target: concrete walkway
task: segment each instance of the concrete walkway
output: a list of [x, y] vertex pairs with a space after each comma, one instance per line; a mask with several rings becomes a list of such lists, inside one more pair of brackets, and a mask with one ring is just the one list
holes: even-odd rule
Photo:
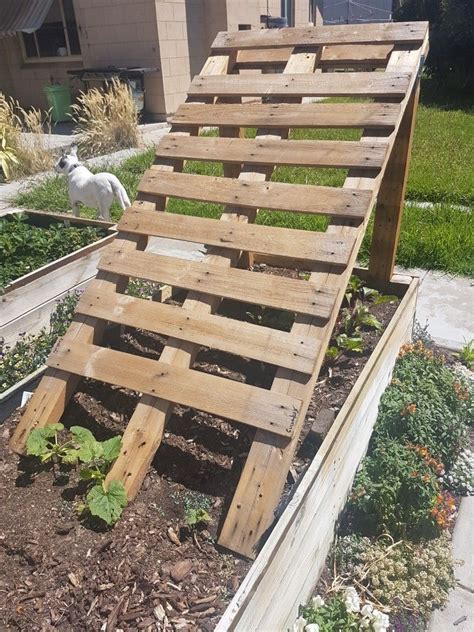
[[474, 496], [463, 498], [453, 536], [453, 557], [459, 564], [455, 570], [457, 585], [452, 593], [445, 609], [434, 613], [431, 619], [428, 632], [468, 632], [474, 630], [474, 558], [472, 542], [472, 531], [474, 523]]

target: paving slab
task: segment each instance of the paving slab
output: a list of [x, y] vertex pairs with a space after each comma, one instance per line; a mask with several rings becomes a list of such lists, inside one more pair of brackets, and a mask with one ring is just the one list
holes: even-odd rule
[[472, 544], [472, 526], [474, 522], [474, 496], [463, 498], [453, 535], [453, 557], [458, 563], [455, 569], [455, 574], [457, 582], [457, 586], [451, 593], [449, 601], [445, 609], [434, 612], [431, 618], [428, 632], [471, 632], [474, 628], [474, 550]]
[[427, 331], [438, 345], [450, 350], [459, 350], [470, 340], [474, 338], [474, 280], [466, 277], [456, 277], [437, 272], [427, 272], [421, 279], [416, 312], [416, 318], [423, 327], [427, 322], [428, 326]]

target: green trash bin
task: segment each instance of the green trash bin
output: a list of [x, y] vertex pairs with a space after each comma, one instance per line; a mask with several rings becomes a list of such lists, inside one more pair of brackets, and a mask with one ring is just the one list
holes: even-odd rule
[[55, 123], [71, 120], [70, 114], [71, 104], [71, 93], [69, 87], [58, 85], [51, 85], [43, 87], [46, 94], [49, 106], [52, 110], [52, 118]]

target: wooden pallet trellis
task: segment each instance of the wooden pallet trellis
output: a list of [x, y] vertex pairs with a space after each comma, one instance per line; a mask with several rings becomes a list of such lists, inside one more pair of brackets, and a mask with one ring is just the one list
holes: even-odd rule
[[[218, 34], [202, 73], [191, 82], [187, 100], [175, 114], [171, 131], [158, 145], [155, 163], [139, 184], [139, 200], [124, 213], [115, 242], [100, 261], [98, 274], [79, 303], [73, 323], [48, 360], [49, 368], [22, 417], [11, 441], [11, 448], [21, 453], [30, 430], [59, 420], [82, 375], [143, 393], [124, 433], [122, 451], [107, 478], [123, 480], [129, 499], [136, 495], [161, 440], [164, 428], [175, 402], [253, 426], [257, 430], [219, 538], [219, 544], [253, 558], [262, 535], [271, 524], [298, 441], [304, 418], [373, 205], [378, 197], [369, 274], [377, 281], [388, 281], [392, 276], [418, 92], [419, 71], [428, 46], [426, 22], [351, 26], [317, 27]], [[270, 391], [201, 373], [191, 368], [201, 345], [270, 363], [278, 367]], [[153, 331], [169, 337], [158, 362], [102, 347], [100, 342], [107, 321]], [[290, 333], [225, 318], [216, 313], [223, 297], [296, 312]], [[343, 168], [349, 170], [342, 188], [270, 182], [273, 172], [278, 165]], [[254, 225], [258, 208], [330, 215], [328, 230], [322, 233]], [[189, 290], [182, 307], [154, 303], [123, 294], [130, 276], [159, 281]], [[197, 263], [145, 252], [149, 235], [207, 243], [209, 251], [203, 262]], [[165, 213], [168, 197], [219, 203], [225, 206], [220, 221]], [[288, 138], [294, 128], [362, 128], [361, 141], [303, 141]], [[289, 279], [242, 269], [254, 252], [270, 261], [311, 271], [310, 279]], [[224, 177], [201, 176], [182, 172], [188, 159], [223, 163]], [[302, 103], [303, 96], [337, 96], [371, 99], [362, 103]], [[219, 137], [199, 137], [202, 126], [219, 126]], [[255, 139], [245, 138], [244, 128], [257, 128]], [[320, 72], [327, 69], [357, 69], [353, 72]], [[257, 102], [242, 103], [243, 96], [252, 96]], [[266, 74], [267, 68], [282, 69], [282, 73]], [[248, 69], [263, 70], [258, 74], [238, 73]]]

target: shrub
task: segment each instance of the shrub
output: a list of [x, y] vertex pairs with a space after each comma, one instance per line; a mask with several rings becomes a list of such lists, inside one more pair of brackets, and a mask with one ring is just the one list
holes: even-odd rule
[[402, 5], [395, 13], [395, 19], [403, 21], [408, 20], [428, 20], [430, 24], [430, 52], [427, 59], [427, 68], [430, 74], [444, 81], [454, 74], [465, 85], [474, 83], [474, 67], [472, 53], [474, 46], [474, 3], [470, 0], [405, 0]]
[[68, 294], [58, 302], [56, 309], [51, 313], [49, 328], [44, 327], [38, 334], [22, 335], [12, 348], [5, 345], [0, 341], [0, 394], [43, 365], [58, 337], [64, 334], [73, 317], [76, 304], [81, 294], [79, 290]]
[[394, 537], [419, 537], [436, 533], [440, 526], [431, 512], [435, 506], [436, 499], [440, 491], [436, 473], [430, 466], [415, 450], [394, 440], [378, 441], [370, 455], [363, 460], [361, 468], [356, 477], [349, 503], [349, 510], [353, 513], [357, 528], [368, 534], [379, 534], [387, 531]]
[[85, 93], [81, 92], [78, 98], [78, 104], [73, 105], [73, 118], [77, 124], [79, 135], [79, 146], [82, 153], [88, 156], [107, 153], [109, 151], [135, 147], [139, 144], [138, 121], [138, 113], [129, 87], [114, 78], [108, 85], [106, 90], [94, 88]]
[[48, 136], [51, 132], [51, 122], [50, 113], [33, 108], [28, 111], [22, 108], [16, 100], [7, 97], [0, 91], [0, 129], [6, 144], [15, 156], [15, 160], [9, 164], [9, 173], [3, 173], [7, 179], [15, 178], [33, 174], [53, 167], [54, 159], [49, 150]]
[[458, 454], [468, 443], [467, 423], [469, 419], [471, 403], [471, 390], [466, 381], [448, 368], [442, 358], [435, 357], [431, 351], [427, 351], [420, 341], [413, 345], [405, 345], [400, 352], [400, 357], [395, 367], [391, 384], [382, 396], [377, 423], [374, 432], [374, 440], [389, 438], [399, 439], [403, 442], [411, 442], [425, 446], [449, 468]]
[[339, 575], [348, 576], [350, 581], [361, 585], [380, 603], [390, 607], [392, 613], [405, 616], [411, 612], [416, 612], [426, 621], [433, 609], [445, 607], [448, 597], [449, 591], [455, 584], [451, 543], [448, 534], [443, 534], [438, 538], [414, 544], [405, 540], [395, 543], [389, 538], [381, 538], [373, 542], [370, 538], [353, 535], [340, 538], [333, 550], [333, 560]]

